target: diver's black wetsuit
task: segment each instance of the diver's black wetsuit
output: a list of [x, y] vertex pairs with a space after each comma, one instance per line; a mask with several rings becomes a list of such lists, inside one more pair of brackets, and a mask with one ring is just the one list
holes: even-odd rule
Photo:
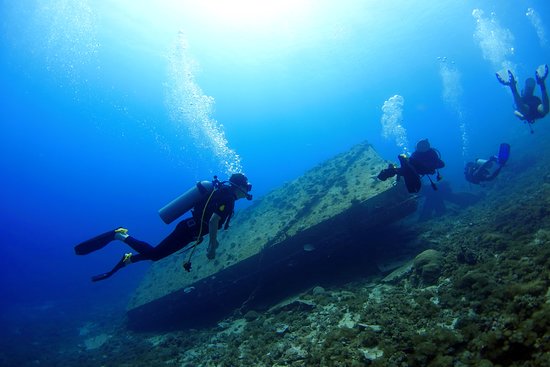
[[[409, 193], [416, 193], [420, 191], [421, 187], [420, 176], [434, 174], [436, 170], [444, 167], [445, 163], [441, 160], [439, 152], [433, 148], [429, 148], [426, 152], [414, 151], [410, 158], [408, 158], [404, 155], [399, 155], [398, 157], [401, 167], [398, 168], [391, 164], [385, 169], [380, 172], [377, 177], [383, 181], [396, 175], [402, 176], [404, 178], [407, 189]], [[432, 186], [435, 190], [434, 184], [432, 182]]]
[[[197, 240], [200, 231], [201, 236], [208, 234], [209, 230], [209, 220], [214, 212], [221, 217], [219, 224], [219, 230], [233, 212], [234, 204], [236, 199], [233, 193], [224, 186], [213, 194], [203, 216], [203, 210], [207, 200], [207, 197], [193, 209], [193, 217], [182, 220], [176, 227], [173, 232], [164, 239], [155, 247], [147, 243], [129, 236], [123, 241], [140, 254], [132, 256], [132, 263], [144, 260], [148, 260], [157, 261], [170, 255], [183, 248], [191, 242]], [[200, 224], [201, 218], [203, 222], [202, 231]]]
[[545, 114], [540, 112], [537, 107], [542, 104], [542, 100], [536, 96], [532, 95], [530, 96], [526, 96], [522, 97], [522, 102], [528, 106], [528, 112], [524, 114], [525, 120], [532, 124], [538, 119], [545, 117]]
[[[131, 236], [129, 236], [123, 241], [134, 250], [139, 254], [133, 255], [131, 259], [132, 263], [144, 260], [148, 260], [157, 261], [170, 255], [183, 248], [191, 242], [196, 240], [199, 234], [200, 228], [200, 224], [193, 218], [187, 218], [178, 223], [178, 224], [172, 233], [171, 233], [156, 246], [152, 246], [146, 242], [137, 239]], [[208, 233], [208, 223], [203, 224], [202, 233], [204, 235]]]
[[[193, 241], [197, 240], [200, 231], [201, 236], [205, 235], [209, 233], [209, 221], [213, 213], [215, 213], [220, 216], [219, 229], [225, 224], [227, 225], [233, 212], [236, 197], [233, 191], [227, 187], [223, 186], [214, 192], [205, 211], [204, 209], [209, 197], [207, 197], [195, 206], [192, 212], [193, 216], [182, 220], [176, 227], [173, 232], [160, 242], [157, 246], [153, 246], [145, 242], [129, 236], [123, 241], [139, 254], [131, 255], [131, 263], [147, 260], [157, 261], [166, 257], [182, 249]], [[125, 266], [125, 256], [114, 267], [111, 271], [93, 277], [92, 280], [95, 281], [106, 279]], [[201, 219], [203, 223], [201, 231]]]
[[440, 159], [440, 155], [438, 151], [433, 148], [431, 148], [424, 152], [416, 151], [415, 150], [409, 159], [410, 164], [415, 168], [417, 174], [421, 175], [430, 174], [434, 174], [437, 169], [441, 169], [445, 166], [444, 162]]

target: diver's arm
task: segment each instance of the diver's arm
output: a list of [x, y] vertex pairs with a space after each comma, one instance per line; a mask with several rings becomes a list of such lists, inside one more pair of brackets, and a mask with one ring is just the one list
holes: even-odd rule
[[477, 159], [476, 161], [476, 165], [473, 172], [472, 171], [472, 175], [478, 182], [487, 181], [489, 176], [489, 170], [493, 163], [491, 159], [487, 160]]
[[543, 115], [544, 115], [548, 114], [549, 110], [549, 99], [547, 90], [543, 79], [542, 82], [538, 85], [540, 85], [542, 101], [542, 104], [538, 106], [538, 111]]
[[478, 168], [474, 168], [471, 175], [474, 181], [478, 181], [476, 182], [473, 183], [478, 183], [485, 180], [485, 176], [484, 176], [482, 167], [476, 167]]
[[501, 168], [502, 170], [502, 165], [499, 165], [499, 166], [491, 175], [487, 176], [485, 180], [487, 181], [491, 181], [492, 180], [496, 177], [497, 177], [500, 172]]
[[[499, 173], [502, 167], [502, 165], [498, 164], [498, 158], [495, 156], [491, 156], [486, 162], [482, 164], [479, 170], [488, 173], [487, 175], [483, 177], [483, 181], [490, 181], [494, 179]], [[493, 164], [499, 165], [498, 166], [492, 173], [491, 170]]]
[[218, 229], [221, 218], [217, 213], [213, 213], [209, 221], [209, 244], [207, 252], [207, 257], [212, 260], [215, 256], [215, 252], [219, 244], [217, 240]]

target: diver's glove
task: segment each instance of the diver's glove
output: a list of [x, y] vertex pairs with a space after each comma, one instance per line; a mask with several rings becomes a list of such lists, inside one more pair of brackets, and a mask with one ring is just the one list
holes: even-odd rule
[[506, 81], [503, 79], [502, 78], [498, 72], [496, 74], [497, 79], [502, 85], [509, 86], [517, 84], [515, 78], [513, 74], [509, 69], [508, 72], [508, 81]]
[[543, 85], [545, 80], [548, 75], [548, 66], [546, 63], [544, 66], [544, 75], [542, 76], [539, 75], [539, 70], [537, 69], [535, 73], [537, 83], [540, 85]]
[[207, 253], [207, 257], [209, 260], [213, 260], [214, 259], [216, 255], [216, 251], [212, 249], [213, 250], [209, 249], [208, 249]]

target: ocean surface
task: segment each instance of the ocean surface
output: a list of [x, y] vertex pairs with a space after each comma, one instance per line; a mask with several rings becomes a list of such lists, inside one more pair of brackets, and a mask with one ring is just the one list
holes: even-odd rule
[[[498, 1], [494, 0], [387, 0], [174, 1], [0, 0], [0, 213], [2, 221], [0, 228], [0, 365], [16, 365], [4, 342], [16, 336], [29, 343], [27, 360], [17, 359], [19, 365], [40, 365], [40, 349], [32, 347], [37, 338], [46, 346], [72, 337], [51, 329], [52, 322], [79, 328], [106, 315], [123, 318], [126, 303], [151, 264], [143, 262], [123, 270], [107, 281], [92, 284], [90, 276], [110, 269], [123, 251], [118, 243], [87, 257], [74, 256], [73, 245], [120, 225], [155, 244], [174, 228], [161, 222], [157, 210], [200, 180], [210, 180], [215, 174], [224, 180], [235, 172], [244, 172], [252, 184], [254, 197], [259, 198], [324, 161], [367, 140], [385, 160], [396, 161], [398, 153], [413, 153], [417, 141], [426, 137], [440, 152], [447, 166], [440, 172], [456, 191], [481, 191], [463, 180], [464, 163], [496, 154], [502, 141], [515, 146], [530, 147], [530, 142], [542, 139], [550, 121], [547, 116], [530, 128], [514, 116], [512, 94], [495, 79], [495, 74], [512, 70], [518, 79], [519, 90], [539, 66], [550, 62], [550, 2], [543, 0]], [[237, 211], [250, 203], [238, 202]]]

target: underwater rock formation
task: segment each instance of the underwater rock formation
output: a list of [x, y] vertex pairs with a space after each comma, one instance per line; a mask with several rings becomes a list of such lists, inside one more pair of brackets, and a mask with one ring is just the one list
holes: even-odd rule
[[129, 325], [134, 328], [170, 328], [185, 325], [190, 321], [184, 314], [198, 308], [214, 320], [216, 315], [253, 300], [272, 298], [307, 286], [306, 272], [311, 278], [340, 263], [345, 263], [357, 248], [368, 246], [369, 231], [396, 221], [416, 210], [416, 197], [409, 195], [401, 184], [395, 185], [393, 179], [383, 182], [376, 179], [377, 172], [388, 166], [368, 143], [362, 143], [314, 168], [300, 177], [271, 192], [242, 211], [237, 213], [231, 222], [231, 229], [219, 235], [220, 246], [216, 260], [206, 260], [204, 244], [199, 246], [194, 256], [192, 271], [187, 273], [182, 267], [189, 254], [175, 255], [153, 264], [128, 305]]
[[415, 257], [413, 264], [413, 268], [414, 274], [418, 276], [420, 283], [426, 285], [430, 285], [436, 283], [443, 270], [443, 258], [442, 254], [438, 251], [433, 249], [427, 249]]

